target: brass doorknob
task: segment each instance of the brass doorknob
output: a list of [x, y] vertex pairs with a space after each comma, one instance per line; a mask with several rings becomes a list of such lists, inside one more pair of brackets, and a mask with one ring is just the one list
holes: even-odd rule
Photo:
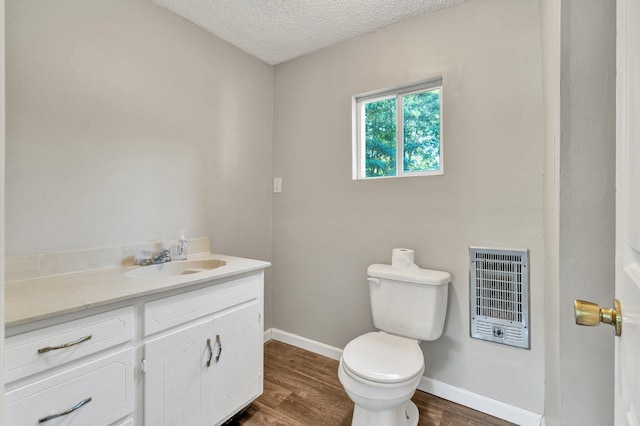
[[596, 304], [591, 302], [580, 300], [574, 300], [574, 311], [576, 323], [577, 325], [590, 326], [598, 325], [600, 322], [613, 325], [615, 328], [616, 336], [621, 336], [622, 320], [621, 306], [619, 300], [615, 299], [614, 303], [615, 309], [601, 308]]

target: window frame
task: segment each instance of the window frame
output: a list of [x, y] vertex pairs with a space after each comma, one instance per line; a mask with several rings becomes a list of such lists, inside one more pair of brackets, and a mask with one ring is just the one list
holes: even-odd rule
[[[352, 97], [352, 124], [353, 128], [352, 143], [353, 164], [352, 165], [352, 180], [365, 180], [440, 175], [444, 175], [443, 146], [443, 80], [441, 76], [437, 78], [401, 86], [356, 95]], [[439, 88], [440, 94], [440, 114], [439, 163], [439, 169], [432, 171], [424, 171], [404, 172], [404, 111], [402, 100], [404, 96], [427, 91]], [[365, 141], [365, 127], [364, 122], [365, 110], [364, 105], [372, 102], [396, 98], [396, 174], [392, 176], [366, 176]]]

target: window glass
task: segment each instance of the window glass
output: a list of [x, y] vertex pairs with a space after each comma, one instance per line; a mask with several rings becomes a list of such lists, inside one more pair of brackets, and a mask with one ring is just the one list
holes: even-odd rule
[[354, 162], [353, 178], [359, 179], [442, 174], [441, 108], [442, 80], [438, 80], [354, 97]]
[[365, 103], [364, 113], [365, 131], [365, 152], [366, 168], [365, 166], [366, 177], [396, 176], [396, 155], [397, 151], [396, 140], [397, 129], [396, 122], [396, 97], [387, 99], [369, 102]]
[[436, 89], [402, 96], [403, 112], [403, 170], [410, 173], [415, 172], [436, 171], [440, 170], [440, 88]]

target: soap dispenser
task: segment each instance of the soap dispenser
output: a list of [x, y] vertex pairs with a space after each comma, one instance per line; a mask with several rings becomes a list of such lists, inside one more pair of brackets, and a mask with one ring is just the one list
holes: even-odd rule
[[187, 259], [188, 249], [188, 243], [186, 237], [186, 232], [182, 230], [180, 238], [178, 242], [177, 251], [177, 259], [180, 260], [185, 260]]

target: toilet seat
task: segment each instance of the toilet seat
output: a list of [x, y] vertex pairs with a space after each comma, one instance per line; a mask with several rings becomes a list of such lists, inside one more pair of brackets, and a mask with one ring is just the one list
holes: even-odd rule
[[342, 357], [343, 365], [348, 372], [358, 377], [372, 382], [393, 384], [404, 382], [422, 374], [424, 367], [424, 359], [423, 354], [416, 340], [380, 332], [371, 332], [353, 339], [344, 349]]

